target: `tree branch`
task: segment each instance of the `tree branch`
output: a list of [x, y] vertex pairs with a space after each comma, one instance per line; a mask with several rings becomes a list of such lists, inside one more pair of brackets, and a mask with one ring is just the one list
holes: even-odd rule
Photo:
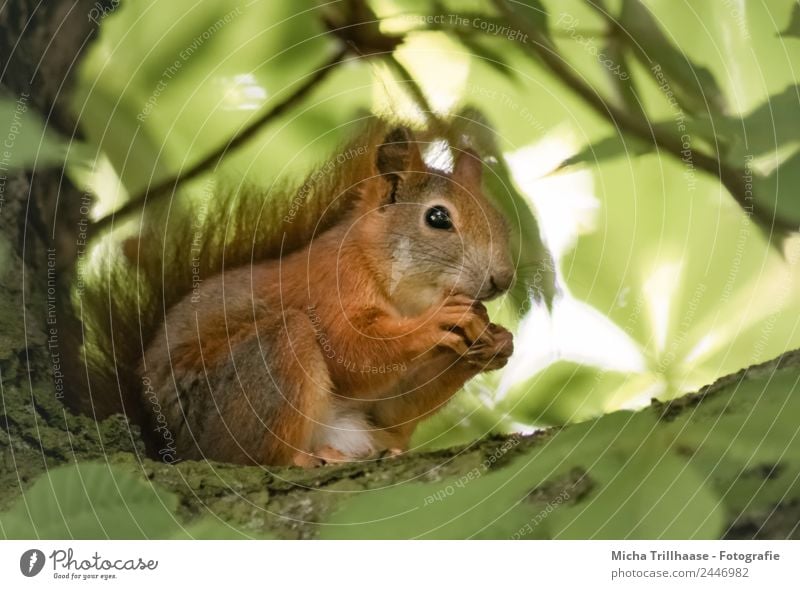
[[180, 171], [177, 175], [162, 182], [150, 189], [146, 189], [141, 195], [131, 200], [115, 211], [93, 223], [90, 230], [93, 235], [106, 228], [119, 216], [124, 216], [136, 210], [143, 208], [148, 200], [151, 202], [168, 194], [174, 194], [179, 184], [193, 179], [214, 168], [228, 152], [239, 147], [251, 139], [265, 126], [283, 114], [307, 95], [333, 71], [335, 67], [344, 62], [348, 52], [348, 48], [342, 48], [325, 64], [307, 76], [306, 80], [291, 94], [261, 116], [249, 126], [236, 134], [225, 144], [190, 168]]

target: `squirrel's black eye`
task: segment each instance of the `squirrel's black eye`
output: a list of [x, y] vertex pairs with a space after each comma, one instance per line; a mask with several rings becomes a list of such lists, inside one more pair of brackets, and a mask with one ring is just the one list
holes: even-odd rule
[[451, 229], [453, 225], [448, 209], [441, 205], [437, 205], [428, 209], [425, 214], [425, 220], [428, 225], [433, 228], [446, 230]]

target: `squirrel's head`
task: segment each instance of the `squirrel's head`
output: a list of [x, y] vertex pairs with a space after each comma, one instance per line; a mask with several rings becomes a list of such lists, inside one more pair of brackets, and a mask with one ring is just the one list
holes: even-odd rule
[[483, 162], [473, 151], [456, 151], [452, 173], [447, 173], [427, 167], [423, 161], [419, 146], [409, 130], [401, 127], [391, 131], [377, 148], [375, 165], [379, 176], [364, 196], [359, 211], [362, 230], [367, 232], [367, 242], [381, 248], [380, 257], [391, 261], [382, 271], [388, 293], [401, 309], [412, 311], [427, 307], [447, 293], [463, 294], [478, 300], [489, 300], [505, 292], [514, 280], [514, 268], [509, 249], [509, 234], [505, 220], [482, 192], [481, 183]]

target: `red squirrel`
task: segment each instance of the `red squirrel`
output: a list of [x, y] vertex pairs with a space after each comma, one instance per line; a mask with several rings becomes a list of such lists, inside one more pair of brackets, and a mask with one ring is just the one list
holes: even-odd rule
[[359, 460], [385, 453], [403, 453], [418, 423], [441, 408], [473, 375], [503, 367], [514, 349], [511, 332], [491, 322], [482, 303], [504, 293], [515, 279], [506, 222], [481, 191], [482, 160], [469, 149], [456, 152], [451, 173], [426, 166], [412, 131], [401, 127], [391, 130], [368, 156], [371, 171], [347, 192], [346, 210], [335, 224], [293, 252], [220, 272], [168, 310], [162, 327], [147, 347], [139, 370], [158, 402], [143, 402], [152, 420], [166, 421], [180, 457], [250, 464], [313, 466], [328, 462]]

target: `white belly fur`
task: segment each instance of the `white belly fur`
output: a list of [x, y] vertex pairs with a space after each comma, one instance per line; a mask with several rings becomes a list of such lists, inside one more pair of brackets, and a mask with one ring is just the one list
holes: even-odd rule
[[328, 446], [337, 450], [346, 456], [356, 458], [369, 456], [377, 453], [378, 448], [373, 438], [374, 428], [368, 421], [362, 411], [352, 408], [333, 405], [324, 421], [316, 426], [312, 439], [312, 451], [316, 451]]

